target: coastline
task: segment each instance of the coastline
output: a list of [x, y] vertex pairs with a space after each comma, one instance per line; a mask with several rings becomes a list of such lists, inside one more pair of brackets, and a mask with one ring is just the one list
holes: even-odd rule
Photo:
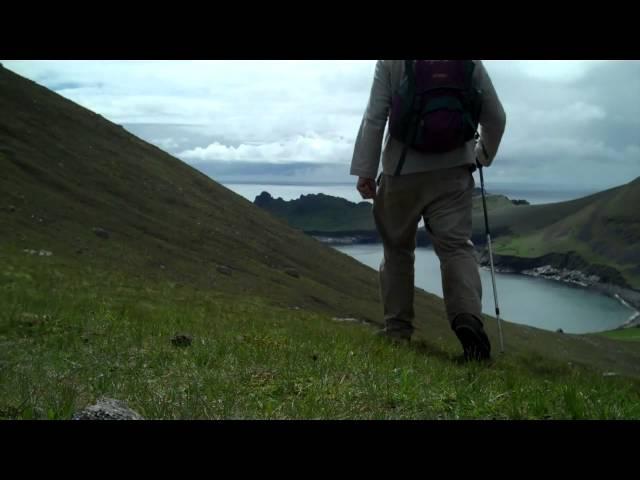
[[[571, 285], [611, 297], [620, 303], [631, 311], [631, 317], [617, 329], [640, 327], [640, 291], [605, 281], [595, 273], [574, 268], [555, 267], [549, 263], [540, 265], [540, 259], [527, 259], [516, 257], [504, 257], [494, 254], [494, 268], [497, 273], [515, 274], [551, 280]], [[313, 237], [325, 244], [334, 246], [341, 245], [352, 245], [378, 243], [369, 238], [357, 235], [345, 236], [336, 236], [328, 234], [322, 235], [315, 231]], [[489, 269], [489, 260], [486, 251], [477, 253], [477, 260], [480, 267]], [[568, 253], [567, 258], [572, 256]]]
[[[622, 287], [613, 284], [598, 282], [599, 278], [594, 275], [588, 275], [583, 272], [575, 270], [559, 270], [547, 265], [528, 270], [518, 271], [512, 268], [498, 267], [494, 265], [496, 273], [514, 274], [546, 279], [555, 281], [571, 285], [605, 295], [613, 298], [630, 310], [632, 314], [626, 322], [618, 328], [627, 328], [640, 326], [640, 292]], [[489, 266], [482, 264], [482, 268], [489, 269]]]
[[[520, 269], [509, 266], [505, 267], [494, 260], [494, 268], [497, 273], [505, 273], [516, 274], [556, 281], [582, 288], [613, 298], [631, 311], [632, 313], [628, 320], [617, 329], [640, 327], [640, 292], [635, 290], [611, 283], [601, 281], [601, 279], [598, 275], [586, 273], [580, 270], [554, 267], [548, 264], [537, 267], [525, 269]], [[479, 263], [484, 268], [489, 268], [488, 262], [483, 257]]]

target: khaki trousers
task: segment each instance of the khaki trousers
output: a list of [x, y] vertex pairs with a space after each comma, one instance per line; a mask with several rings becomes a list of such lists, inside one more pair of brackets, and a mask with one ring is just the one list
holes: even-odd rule
[[428, 235], [440, 261], [444, 300], [450, 325], [458, 314], [469, 313], [481, 320], [481, 305], [482, 287], [470, 237], [472, 232], [472, 194], [475, 184], [470, 167], [466, 166], [398, 176], [383, 175], [374, 202], [373, 212], [376, 225], [384, 246], [384, 256], [379, 269], [381, 298], [384, 306], [384, 320], [388, 327], [409, 328], [414, 317], [414, 265], [417, 229], [421, 218], [425, 221]]

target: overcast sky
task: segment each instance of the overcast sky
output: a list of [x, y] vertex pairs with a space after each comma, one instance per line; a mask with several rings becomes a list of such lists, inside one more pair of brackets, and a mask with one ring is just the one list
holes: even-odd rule
[[[354, 141], [369, 96], [375, 61], [2, 61], [3, 65], [110, 119], [220, 181], [291, 182], [353, 182], [348, 173]], [[601, 189], [627, 183], [640, 175], [640, 61], [486, 61], [486, 66], [507, 113], [507, 127], [498, 157], [486, 174], [486, 183], [537, 184], [560, 188]]]

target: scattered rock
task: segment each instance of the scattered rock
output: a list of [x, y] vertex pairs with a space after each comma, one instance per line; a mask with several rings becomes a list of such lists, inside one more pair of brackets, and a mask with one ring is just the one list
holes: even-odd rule
[[603, 372], [603, 377], [609, 377], [618, 376], [619, 374], [615, 372], [605, 372], [604, 374]]
[[564, 333], [563, 329], [560, 328], [556, 330], [556, 333]]
[[359, 323], [360, 321], [359, 319], [350, 317], [341, 318], [339, 317], [333, 317], [332, 320], [338, 322], [352, 322]]
[[31, 255], [44, 256], [50, 256], [52, 255], [52, 251], [42, 250], [24, 249], [23, 252], [24, 252]]
[[287, 274], [295, 278], [299, 278], [299, 273], [296, 269], [290, 268], [288, 268], [283, 271]]
[[223, 265], [221, 265], [217, 267], [217, 271], [222, 274], [230, 276], [232, 275], [232, 270], [230, 267]]
[[167, 267], [163, 264], [160, 264], [160, 267], [159, 268], [163, 270], [167, 269], [165, 268]]
[[109, 232], [104, 229], [99, 227], [95, 227], [94, 229], [93, 227], [93, 232], [99, 237], [104, 239], [108, 239], [110, 236]]
[[191, 336], [190, 335], [182, 334], [176, 334], [175, 336], [171, 338], [171, 341], [174, 346], [181, 347], [191, 346], [193, 340]]
[[588, 275], [578, 270], [571, 270], [564, 268], [561, 269], [555, 268], [549, 265], [542, 266], [527, 270], [522, 270], [522, 274], [536, 277], [540, 277], [552, 280], [578, 285], [584, 287], [588, 287], [600, 281], [600, 278], [596, 275]]
[[94, 405], [88, 407], [74, 414], [71, 420], [145, 420], [142, 416], [129, 408], [125, 402], [109, 398], [103, 397]]

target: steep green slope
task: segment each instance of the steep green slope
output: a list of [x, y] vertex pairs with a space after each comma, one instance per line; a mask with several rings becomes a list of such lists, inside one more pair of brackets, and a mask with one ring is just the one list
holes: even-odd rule
[[549, 253], [562, 253], [575, 252], [589, 263], [607, 265], [617, 269], [632, 287], [640, 289], [640, 212], [634, 207], [640, 203], [640, 177], [628, 184], [576, 201], [541, 206], [523, 207], [516, 215], [512, 212], [496, 213], [490, 218], [493, 226], [506, 229], [509, 233], [496, 241], [496, 253], [524, 257], [537, 257]]
[[[80, 263], [127, 271], [141, 280], [156, 278], [232, 292], [245, 291], [267, 295], [284, 303], [295, 301], [297, 305], [342, 312], [349, 306], [372, 318], [377, 308], [370, 303], [377, 295], [373, 273], [353, 260], [293, 230], [191, 167], [91, 112], [3, 69], [0, 73], [0, 220], [3, 248], [45, 250]], [[94, 227], [108, 231], [109, 239], [97, 236]], [[219, 266], [231, 267], [231, 275], [219, 273]], [[292, 267], [297, 271], [297, 278], [285, 272]]]
[[[523, 350], [510, 328], [507, 332], [509, 353], [489, 365], [460, 364], [458, 348], [436, 337], [410, 346], [394, 346], [372, 335], [370, 327], [352, 322], [335, 320], [323, 313], [279, 307], [260, 297], [230, 294], [160, 281], [140, 282], [118, 272], [68, 264], [57, 257], [13, 256], [1, 260], [0, 288], [0, 419], [64, 419], [103, 396], [120, 399], [148, 419], [635, 419], [640, 418], [640, 381], [611, 373], [623, 371], [617, 346], [638, 346], [637, 342], [605, 340], [611, 360], [605, 374], [578, 366], [573, 345], [577, 340], [587, 355], [599, 347], [590, 337], [568, 340], [559, 335], [531, 336], [526, 339], [537, 345], [543, 340], [547, 349], [570, 353], [571, 360], [558, 360], [544, 352]], [[170, 341], [176, 333], [190, 335], [192, 344], [180, 348]]]

